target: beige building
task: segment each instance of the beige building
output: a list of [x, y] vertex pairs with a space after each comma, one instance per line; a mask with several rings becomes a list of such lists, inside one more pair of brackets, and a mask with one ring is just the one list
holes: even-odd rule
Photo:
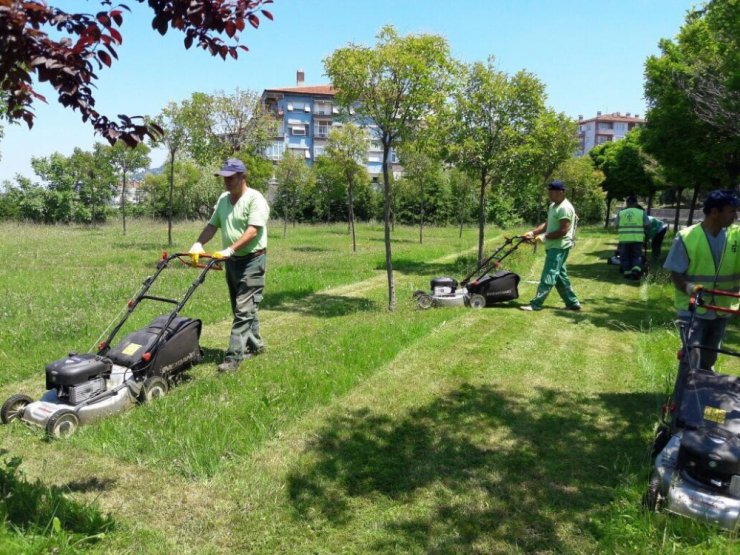
[[604, 115], [599, 111], [595, 118], [583, 119], [582, 115], [578, 115], [579, 135], [580, 144], [579, 145], [578, 156], [581, 156], [589, 152], [594, 147], [607, 142], [612, 142], [623, 138], [630, 131], [636, 127], [644, 126], [646, 120], [639, 117], [639, 114], [632, 114], [628, 112], [623, 115], [619, 112]]

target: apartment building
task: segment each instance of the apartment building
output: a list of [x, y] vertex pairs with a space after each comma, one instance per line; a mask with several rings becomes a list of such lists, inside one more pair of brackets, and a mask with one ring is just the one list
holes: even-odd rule
[[604, 115], [599, 111], [595, 118], [583, 119], [582, 115], [578, 115], [579, 135], [580, 144], [577, 156], [581, 156], [589, 152], [594, 147], [607, 142], [612, 142], [623, 138], [631, 129], [645, 125], [645, 120], [639, 117], [639, 114], [632, 114], [628, 112], [623, 115], [619, 112]]
[[[354, 109], [350, 108], [348, 113], [335, 101], [336, 91], [331, 85], [305, 86], [305, 72], [298, 70], [296, 76], [296, 86], [266, 89], [262, 92], [262, 102], [265, 107], [275, 118], [275, 131], [272, 143], [265, 151], [267, 157], [277, 163], [287, 150], [306, 160], [307, 164], [312, 165], [314, 160], [324, 153], [330, 130], [348, 120], [366, 129], [368, 136], [368, 148], [366, 163], [369, 172], [374, 181], [380, 181], [382, 172], [382, 144], [377, 138], [377, 128], [372, 121], [360, 121], [355, 115]], [[390, 153], [394, 174], [399, 175], [402, 170], [394, 153]]]

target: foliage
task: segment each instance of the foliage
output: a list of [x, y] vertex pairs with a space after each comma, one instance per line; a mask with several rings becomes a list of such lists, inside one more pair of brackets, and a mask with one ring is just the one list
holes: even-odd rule
[[595, 169], [589, 157], [568, 158], [558, 166], [553, 173], [553, 178], [559, 179], [566, 183], [568, 190], [568, 199], [574, 205], [580, 223], [586, 224], [603, 221], [606, 208], [606, 195], [601, 185], [604, 180], [604, 174], [599, 170]]
[[[190, 160], [179, 160], [174, 163], [173, 174], [172, 205], [172, 219], [203, 219], [209, 217], [215, 200], [222, 190], [222, 186], [218, 179], [209, 172], [203, 170]], [[169, 172], [157, 174], [148, 174], [143, 178], [142, 187], [146, 194], [145, 201], [146, 211], [148, 215], [160, 218], [167, 218], [170, 211], [169, 193], [170, 194]]]
[[[159, 130], [156, 126], [134, 122], [135, 118], [120, 115], [117, 123], [96, 111], [93, 89], [97, 77], [95, 70], [111, 66], [117, 55], [115, 49], [124, 41], [120, 29], [123, 25], [125, 5], [91, 14], [69, 13], [40, 1], [18, 2], [8, 0], [0, 4], [0, 90], [7, 97], [7, 116], [11, 121], [24, 120], [30, 128], [34, 121], [33, 104], [36, 100], [46, 101], [32, 86], [33, 79], [50, 84], [58, 94], [58, 101], [64, 106], [80, 112], [83, 122], [90, 121], [93, 128], [112, 144], [120, 139], [129, 146], [136, 146], [147, 136], [155, 136]], [[272, 20], [272, 15], [262, 7], [271, 0], [192, 0], [188, 2], [169, 1], [147, 2], [154, 13], [151, 26], [164, 36], [170, 27], [185, 34], [184, 45], [186, 49], [194, 44], [214, 56], [238, 58], [238, 49], [246, 50], [246, 46], [228, 45], [218, 35], [225, 34], [237, 42], [247, 23], [257, 28], [260, 23], [258, 12]], [[110, 2], [100, 0], [101, 7], [110, 6]]]
[[149, 167], [150, 161], [149, 155], [150, 149], [146, 144], [141, 143], [132, 148], [121, 142], [118, 142], [113, 145], [103, 149], [103, 155], [107, 160], [113, 170], [120, 179], [120, 207], [122, 218], [123, 233], [126, 234], [126, 194], [127, 180], [133, 172]]
[[603, 172], [605, 178], [602, 186], [610, 199], [622, 199], [630, 195], [641, 195], [648, 196], [655, 190], [656, 178], [654, 170], [649, 158], [644, 155], [638, 133], [632, 131], [619, 141], [605, 143], [592, 149], [589, 154], [596, 168]]
[[287, 227], [288, 221], [295, 222], [306, 191], [311, 189], [313, 177], [310, 169], [301, 157], [300, 157], [287, 150], [275, 169], [275, 178], [277, 182], [277, 194], [274, 204], [274, 210], [281, 215], [284, 221], [284, 227], [283, 238], [287, 233]]
[[675, 41], [664, 39], [660, 41], [661, 55], [648, 58], [645, 67], [645, 96], [648, 101], [647, 124], [643, 138], [646, 149], [653, 154], [665, 168], [670, 181], [683, 185], [700, 185], [703, 189], [736, 186], [740, 172], [740, 134], [737, 129], [740, 118], [740, 58], [738, 53], [740, 6], [736, 0], [712, 0], [703, 7], [690, 11]]
[[[535, 76], [522, 70], [511, 77], [495, 68], [494, 60], [491, 56], [486, 63], [476, 62], [463, 68], [460, 85], [453, 95], [453, 103], [445, 120], [447, 125], [446, 155], [448, 160], [477, 178], [479, 183], [479, 225], [478, 258], [483, 258], [487, 187], [498, 187], [509, 178], [521, 179], [522, 160], [525, 154], [531, 155], [531, 145], [527, 145], [527, 137], [534, 133], [539, 119], [544, 111], [544, 86]], [[504, 201], [504, 193], [498, 193], [499, 200]]]
[[384, 202], [383, 217], [385, 229], [386, 265], [388, 284], [389, 310], [393, 310], [396, 304], [393, 271], [391, 241], [392, 184], [389, 168], [389, 156], [392, 149], [411, 137], [426, 115], [440, 110], [451, 85], [451, 59], [448, 45], [444, 38], [434, 35], [409, 35], [402, 38], [392, 26], [385, 26], [378, 33], [375, 48], [353, 45], [338, 49], [324, 61], [326, 72], [336, 89], [338, 102], [346, 107], [354, 107], [359, 118], [375, 124], [376, 136], [383, 146], [383, 166]]

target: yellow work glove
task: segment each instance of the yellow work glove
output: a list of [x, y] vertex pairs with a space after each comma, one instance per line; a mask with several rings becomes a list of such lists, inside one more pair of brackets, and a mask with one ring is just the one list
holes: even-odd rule
[[705, 288], [702, 284], [697, 284], [690, 282], [686, 282], [685, 285], [685, 290], [688, 295], [694, 295]]
[[216, 252], [212, 254], [213, 258], [221, 260], [221, 259], [225, 259], [229, 258], [233, 255], [235, 251], [231, 247], [227, 247], [227, 248]]
[[200, 242], [195, 242], [191, 247], [188, 253], [192, 259], [193, 265], [198, 265], [200, 255], [205, 254], [205, 250]]

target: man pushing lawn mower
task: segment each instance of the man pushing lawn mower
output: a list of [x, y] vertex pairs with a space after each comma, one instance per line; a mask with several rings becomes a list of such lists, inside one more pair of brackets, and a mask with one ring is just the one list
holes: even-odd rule
[[229, 344], [223, 361], [218, 367], [219, 372], [229, 372], [237, 370], [242, 361], [265, 352], [265, 344], [260, 334], [258, 307], [263, 298], [266, 267], [267, 225], [269, 218], [269, 206], [261, 193], [247, 186], [245, 165], [238, 159], [229, 159], [215, 175], [223, 177], [225, 191], [216, 203], [212, 217], [188, 253], [195, 258], [205, 253], [203, 245], [212, 239], [220, 227], [223, 250], [214, 253], [213, 257], [226, 259], [225, 270], [233, 315], [233, 320]]

